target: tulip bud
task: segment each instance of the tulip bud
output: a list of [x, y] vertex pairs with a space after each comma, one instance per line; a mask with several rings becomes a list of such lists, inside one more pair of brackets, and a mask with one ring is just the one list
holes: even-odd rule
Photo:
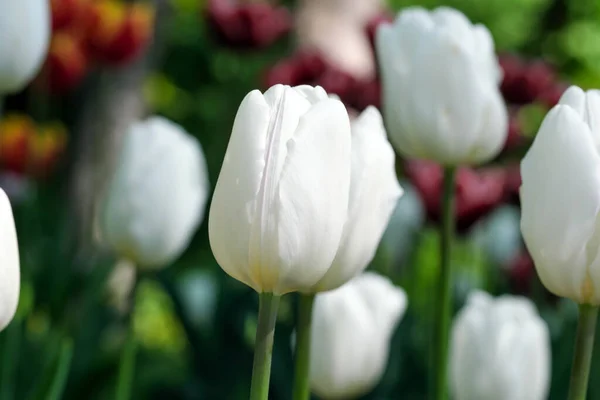
[[352, 123], [352, 162], [350, 192], [348, 214], [341, 243], [331, 267], [312, 291], [324, 291], [337, 288], [362, 272], [372, 260], [391, 216], [402, 193], [402, 189], [398, 183], [395, 171], [395, 154], [387, 138], [381, 115], [377, 109], [369, 107]]
[[390, 341], [397, 325], [402, 318], [407, 306], [407, 297], [402, 289], [394, 286], [390, 280], [374, 273], [366, 272], [338, 289], [317, 295], [314, 303], [310, 355], [310, 380], [312, 390], [323, 399], [347, 399], [356, 398], [370, 391], [379, 381], [385, 370], [388, 360]]
[[300, 51], [291, 57], [283, 60], [271, 67], [267, 72], [265, 78], [265, 84], [269, 87], [279, 84], [294, 86], [305, 84], [309, 84], [316, 81], [329, 67], [321, 56], [317, 53]]
[[65, 127], [58, 122], [53, 124], [45, 125], [38, 128], [37, 134], [32, 136], [31, 151], [29, 158], [30, 168], [37, 177], [47, 177], [53, 170], [60, 157], [64, 152], [67, 142], [67, 132]]
[[546, 116], [533, 143], [521, 164], [522, 183], [520, 193], [522, 209], [521, 228], [525, 243], [534, 261], [538, 275], [546, 288], [557, 296], [566, 297], [581, 303], [600, 305], [600, 227], [597, 223], [600, 207], [600, 91], [594, 90], [586, 92], [574, 86], [566, 91], [558, 104]]
[[137, 57], [151, 38], [154, 24], [154, 9], [148, 4], [137, 3], [129, 5], [111, 0], [104, 0], [97, 3], [91, 8], [88, 38], [90, 49], [96, 58], [107, 63], [120, 64], [126, 63]]
[[55, 32], [63, 29], [67, 29], [77, 24], [83, 15], [86, 4], [89, 0], [50, 0], [52, 20], [52, 30]]
[[228, 0], [209, 0], [206, 7], [207, 21], [220, 41], [226, 45], [233, 47], [250, 48], [263, 48], [273, 43], [291, 30], [292, 26], [292, 21], [290, 13], [285, 7], [276, 7], [266, 2], [255, 2], [239, 3]]
[[289, 292], [310, 290], [327, 272], [337, 252], [347, 216], [351, 166], [351, 138], [349, 118], [346, 109], [340, 101], [328, 98], [327, 93], [320, 87], [275, 85], [263, 94], [256, 90], [249, 93], [240, 105], [213, 197], [209, 218], [209, 239], [215, 258], [227, 274], [260, 292], [272, 292], [279, 295]]
[[531, 301], [523, 297], [505, 295], [495, 299], [483, 292], [477, 292], [470, 295], [465, 306], [457, 315], [453, 323], [450, 347], [450, 357], [451, 389], [455, 400], [542, 400], [547, 398], [549, 386], [551, 356], [549, 332], [545, 323], [540, 317]]
[[203, 216], [208, 189], [206, 163], [199, 142], [177, 125], [161, 117], [152, 117], [144, 121], [133, 124], [127, 133], [117, 169], [110, 183], [99, 220], [103, 238], [119, 256], [143, 267], [160, 267], [170, 263], [185, 250]]
[[499, 154], [507, 134], [507, 112], [498, 87], [501, 74], [494, 51], [494, 43], [488, 30], [483, 25], [472, 25], [464, 15], [453, 9], [441, 7], [431, 12], [421, 8], [410, 8], [398, 14], [394, 25], [382, 25], [377, 32], [376, 42], [382, 77], [384, 114], [391, 141], [402, 154], [410, 158], [427, 159], [448, 166], [464, 163], [477, 164], [487, 161]]
[[0, 94], [8, 94], [20, 91], [35, 77], [45, 58], [48, 47], [50, 35], [50, 20], [48, 0], [0, 0], [0, 24], [2, 28], [0, 32]]
[[18, 304], [20, 288], [20, 273], [19, 252], [16, 231], [10, 202], [4, 191], [0, 188], [0, 275], [3, 279], [0, 279], [0, 331], [4, 329], [10, 322], [14, 316]]
[[5, 169], [19, 173], [25, 173], [28, 168], [28, 159], [31, 148], [31, 141], [36, 129], [35, 125], [29, 116], [18, 114], [9, 114], [0, 121], [0, 166]]
[[[500, 169], [492, 168], [477, 170], [467, 167], [460, 167], [456, 175], [456, 218], [457, 228], [461, 231], [468, 229], [482, 217], [500, 205], [505, 197], [506, 172]], [[428, 217], [436, 222], [440, 220], [441, 205], [440, 204], [443, 186], [443, 174], [442, 167], [429, 161], [416, 160], [407, 162], [406, 168], [407, 176], [417, 189], [421, 196], [427, 209]]]
[[48, 56], [38, 83], [41, 87], [49, 89], [52, 93], [63, 93], [77, 86], [84, 77], [87, 71], [88, 61], [82, 45], [78, 39], [70, 34], [58, 32], [53, 35]]

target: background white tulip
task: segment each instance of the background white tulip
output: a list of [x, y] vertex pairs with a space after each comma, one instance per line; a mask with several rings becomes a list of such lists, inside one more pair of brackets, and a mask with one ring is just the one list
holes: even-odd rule
[[161, 117], [152, 117], [144, 121], [133, 124], [127, 134], [117, 170], [109, 186], [100, 220], [102, 236], [118, 255], [142, 267], [164, 267], [178, 257], [186, 248], [203, 216], [209, 189], [205, 159], [199, 142], [177, 125]]
[[505, 295], [495, 299], [483, 292], [475, 292], [469, 296], [467, 303], [455, 318], [452, 330], [450, 357], [451, 387], [454, 400], [543, 400], [547, 398], [550, 380], [550, 365], [551, 361], [549, 333], [545, 322], [540, 318], [534, 305], [531, 301], [523, 297]]
[[340, 242], [347, 214], [351, 165], [351, 145], [350, 122], [344, 105], [339, 100], [329, 99], [323, 88], [306, 86], [294, 87], [275, 85], [263, 94], [256, 90], [249, 93], [241, 103], [212, 200], [209, 218], [209, 237], [214, 256], [225, 272], [259, 292], [272, 292], [276, 294], [309, 289], [326, 273], [334, 258]]
[[600, 201], [600, 92], [595, 90], [586, 92], [577, 87], [571, 87], [563, 95], [558, 104], [548, 113], [531, 147], [521, 164], [522, 185], [520, 191], [522, 208], [521, 229], [527, 247], [532, 257], [541, 280], [548, 290], [559, 296], [570, 298], [580, 303], [600, 304], [600, 227], [599, 223]]
[[14, 316], [18, 304], [20, 289], [20, 270], [19, 253], [16, 230], [11, 207], [9, 200], [4, 191], [0, 188], [0, 331], [4, 329], [10, 322]]
[[494, 157], [501, 149], [507, 134], [507, 111], [498, 88], [501, 72], [495, 55], [493, 40], [488, 30], [483, 25], [474, 25], [460, 12], [451, 8], [441, 7], [429, 12], [424, 9], [415, 7], [406, 9], [399, 13], [393, 25], [383, 25], [377, 32], [376, 44], [382, 79], [384, 116], [390, 138], [399, 151], [407, 157], [427, 159], [446, 165], [482, 163]]
[[348, 215], [339, 249], [331, 267], [312, 291], [325, 291], [339, 287], [364, 270], [372, 260], [402, 191], [395, 174], [395, 154], [387, 138], [381, 115], [375, 107], [368, 107], [359, 117], [352, 121], [352, 166]]
[[20, 91], [35, 77], [47, 54], [50, 37], [50, 13], [48, 0], [0, 0], [0, 94], [8, 94]]
[[368, 392], [377, 384], [386, 368], [391, 338], [407, 307], [406, 293], [400, 288], [394, 286], [389, 279], [371, 272], [365, 272], [338, 289], [317, 295], [314, 304], [312, 329], [311, 333], [310, 380], [312, 390], [323, 399], [352, 399]]

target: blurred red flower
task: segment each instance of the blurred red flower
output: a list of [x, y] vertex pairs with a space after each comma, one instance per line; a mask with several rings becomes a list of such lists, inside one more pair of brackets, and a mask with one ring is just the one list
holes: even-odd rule
[[229, 46], [239, 48], [263, 48], [273, 43], [291, 30], [292, 26], [292, 17], [289, 11], [284, 7], [275, 7], [270, 4], [261, 2], [238, 3], [231, 0], [209, 0], [206, 9], [206, 15], [210, 26], [220, 41]]
[[[457, 172], [455, 181], [456, 189], [455, 193], [456, 197], [456, 221], [458, 230], [465, 231], [482, 217], [490, 212], [503, 202], [506, 176], [503, 169], [490, 167], [476, 170], [466, 167], [460, 167]], [[441, 217], [441, 199], [443, 188], [443, 170], [439, 165], [429, 161], [414, 160], [405, 162], [405, 171], [408, 178], [418, 191], [424, 203], [428, 217], [432, 221], [439, 222]]]
[[88, 59], [80, 40], [69, 33], [58, 32], [53, 35], [46, 61], [35, 84], [44, 89], [49, 89], [51, 93], [59, 94], [63, 93], [77, 86], [85, 76], [88, 66]]
[[151, 39], [154, 25], [154, 8], [146, 3], [139, 3], [127, 4], [119, 1], [109, 0], [104, 0], [93, 2], [87, 10], [86, 37], [86, 44], [91, 55], [96, 59], [103, 62], [120, 65], [131, 61], [138, 56]]

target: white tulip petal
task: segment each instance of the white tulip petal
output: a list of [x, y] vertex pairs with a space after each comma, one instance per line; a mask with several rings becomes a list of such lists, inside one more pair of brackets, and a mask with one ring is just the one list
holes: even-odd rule
[[312, 390], [322, 398], [331, 399], [341, 399], [356, 398], [370, 391], [378, 382], [386, 367], [391, 336], [406, 308], [406, 296], [400, 288], [394, 287], [388, 279], [372, 273], [364, 273], [340, 288], [329, 292], [317, 295], [314, 305], [310, 365]]
[[277, 267], [280, 271], [280, 282], [274, 289], [275, 293], [294, 290], [304, 291], [308, 289], [325, 274], [334, 258], [341, 239], [343, 227], [347, 212], [350, 181], [351, 139], [348, 134], [350, 125], [345, 107], [339, 101], [328, 99], [315, 104], [301, 119], [295, 135], [288, 143], [288, 158], [284, 167], [279, 185], [279, 197], [277, 207], [278, 234], [277, 241], [279, 248], [280, 262]]
[[470, 295], [464, 308], [457, 314], [452, 327], [450, 354], [450, 381], [453, 397], [462, 400], [541, 400], [546, 398], [549, 389], [550, 353], [549, 332], [544, 322], [538, 315], [534, 306], [529, 299], [511, 296], [502, 296], [496, 299], [485, 293], [476, 292]]
[[258, 291], [282, 294], [292, 291], [306, 290], [317, 282], [329, 268], [339, 245], [347, 211], [350, 180], [350, 126], [347, 112], [340, 100], [331, 100], [321, 87], [275, 85], [262, 95], [257, 91], [250, 93], [240, 106], [211, 207], [209, 226], [211, 246], [219, 264], [228, 274]]
[[0, 32], [0, 87], [0, 93], [8, 94], [20, 91], [35, 77], [46, 57], [50, 39], [50, 8], [48, 0], [0, 0], [0, 24], [2, 28]]
[[597, 151], [600, 151], [600, 91], [596, 90], [590, 90], [586, 92], [576, 86], [570, 86], [561, 97], [559, 104], [561, 104], [569, 106], [577, 112], [590, 129]]
[[537, 272], [545, 286], [557, 295], [571, 298], [579, 302], [589, 301], [600, 296], [599, 289], [591, 287], [588, 268], [599, 251], [597, 242], [590, 247], [588, 242], [595, 232], [600, 208], [600, 157], [597, 153], [588, 127], [574, 110], [568, 106], [560, 105], [552, 109], [545, 119], [535, 140], [521, 165], [522, 185], [520, 190], [522, 209], [521, 228], [526, 245], [535, 263]]
[[474, 47], [476, 49], [474, 56], [478, 58], [481, 66], [481, 71], [487, 73], [492, 85], [496, 86], [500, 85], [503, 77], [503, 69], [500, 67], [496, 58], [495, 46], [490, 31], [483, 25], [475, 25], [473, 29], [474, 39], [475, 40]]
[[501, 95], [498, 91], [489, 91], [484, 111], [482, 116], [483, 120], [479, 130], [483, 132], [487, 132], [487, 135], [477, 137], [473, 142], [469, 155], [465, 158], [474, 164], [480, 164], [498, 155], [504, 146], [508, 132], [508, 113]]
[[0, 331], [4, 329], [10, 322], [13, 318], [17, 308], [20, 290], [20, 268], [19, 253], [16, 230], [10, 202], [4, 191], [0, 188]]
[[[467, 158], [472, 149], [472, 144], [478, 140], [481, 119], [485, 105], [481, 100], [481, 93], [487, 93], [482, 87], [482, 83], [473, 78], [477, 73], [465, 50], [453, 39], [440, 34], [432, 35], [429, 46], [423, 46], [415, 58], [416, 64], [421, 66], [418, 70], [414, 70], [409, 88], [414, 100], [406, 104], [399, 112], [405, 117], [412, 113], [412, 120], [419, 124], [409, 129], [421, 133], [421, 158], [432, 158], [444, 164], [455, 164]], [[440, 64], [440, 60], [447, 60], [445, 65]], [[399, 137], [402, 144], [403, 136]], [[402, 151], [401, 144], [398, 150]], [[460, 97], [460, 101], [455, 100]]]
[[231, 136], [211, 203], [209, 218], [209, 233], [211, 248], [216, 260], [226, 273], [249, 286], [256, 288], [257, 284], [251, 278], [249, 261], [251, 230], [256, 211], [255, 200], [259, 190], [265, 165], [265, 153], [267, 145], [267, 130], [270, 120], [270, 107], [259, 90], [249, 92], [242, 102], [235, 119]]
[[[445, 165], [456, 165], [462, 163], [481, 163], [494, 157], [506, 139], [507, 113], [498, 88], [500, 70], [489, 31], [481, 25], [472, 25], [463, 14], [453, 9], [442, 7], [431, 12], [418, 8], [410, 8], [401, 12], [393, 25], [383, 26], [378, 30], [376, 47], [381, 69], [384, 113], [391, 140], [399, 151], [407, 157], [429, 159]], [[497, 124], [490, 129], [492, 123]]]
[[126, 136], [118, 167], [111, 182], [104, 202], [101, 221], [103, 238], [120, 257], [127, 259], [142, 267], [154, 268], [167, 265], [180, 255], [188, 245], [197, 226], [202, 219], [208, 190], [207, 172], [204, 157], [199, 143], [179, 126], [163, 118], [152, 117], [145, 121], [133, 124]]
[[381, 116], [377, 108], [369, 107], [352, 123], [352, 174], [348, 215], [341, 243], [331, 267], [313, 290], [323, 291], [337, 288], [364, 270], [372, 260], [402, 191], [398, 183], [395, 171], [395, 154], [387, 140]]

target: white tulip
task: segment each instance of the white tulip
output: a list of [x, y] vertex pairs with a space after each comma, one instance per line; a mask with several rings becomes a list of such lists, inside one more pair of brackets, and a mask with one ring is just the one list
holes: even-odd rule
[[4, 191], [0, 188], [0, 331], [4, 329], [10, 322], [13, 318], [17, 308], [20, 290], [20, 270], [19, 253], [16, 230], [11, 207], [9, 200]]
[[0, 0], [0, 62], [0, 94], [8, 94], [20, 91], [33, 79], [38, 72], [46, 56], [48, 50], [50, 37], [50, 13], [48, 0]]
[[441, 7], [429, 12], [421, 8], [409, 8], [399, 13], [393, 25], [383, 25], [377, 32], [376, 44], [382, 79], [384, 115], [392, 142], [402, 154], [408, 157], [432, 160], [447, 166], [482, 163], [494, 157], [501, 150], [507, 134], [507, 111], [499, 90], [501, 72], [494, 51], [494, 42], [489, 32], [483, 25], [474, 25], [460, 12], [451, 8]]
[[539, 316], [533, 303], [524, 297], [504, 295], [495, 299], [483, 292], [476, 292], [470, 295], [465, 306], [457, 315], [453, 323], [450, 353], [451, 388], [454, 400], [542, 400], [547, 398], [550, 380], [550, 364], [551, 360], [549, 332], [545, 323]]
[[309, 290], [322, 278], [331, 265], [340, 243], [348, 208], [351, 166], [351, 138], [349, 117], [343, 104], [339, 100], [329, 99], [323, 88], [306, 86], [294, 87], [275, 85], [263, 94], [256, 90], [249, 93], [240, 105], [212, 201], [209, 218], [209, 237], [214, 256], [225, 272], [259, 292], [272, 292], [279, 295], [289, 292]]
[[178, 257], [187, 247], [197, 227], [202, 220], [209, 189], [205, 159], [199, 142], [177, 125], [161, 117], [151, 117], [145, 121], [134, 123], [127, 133], [117, 169], [109, 186], [100, 220], [102, 237], [120, 257], [128, 260], [141, 267], [160, 267], [168, 264]]
[[312, 391], [324, 399], [349, 399], [358, 397], [370, 391], [379, 381], [387, 365], [391, 338], [407, 307], [407, 300], [405, 292], [392, 284], [390, 280], [371, 272], [365, 272], [338, 289], [317, 295], [314, 304], [311, 337], [310, 364], [310, 379]]
[[600, 227], [599, 223], [600, 202], [600, 91], [594, 90], [586, 92], [577, 87], [571, 87], [562, 96], [559, 103], [546, 116], [532, 145], [521, 164], [522, 185], [520, 191], [522, 208], [521, 229], [525, 242], [534, 262], [542, 283], [554, 294], [572, 299], [579, 303], [600, 304]]
[[339, 287], [364, 270], [372, 260], [402, 191], [395, 174], [395, 154], [387, 138], [381, 115], [375, 107], [369, 107], [356, 119], [352, 121], [352, 162], [350, 192], [348, 214], [341, 243], [331, 267], [311, 291], [325, 291]]

